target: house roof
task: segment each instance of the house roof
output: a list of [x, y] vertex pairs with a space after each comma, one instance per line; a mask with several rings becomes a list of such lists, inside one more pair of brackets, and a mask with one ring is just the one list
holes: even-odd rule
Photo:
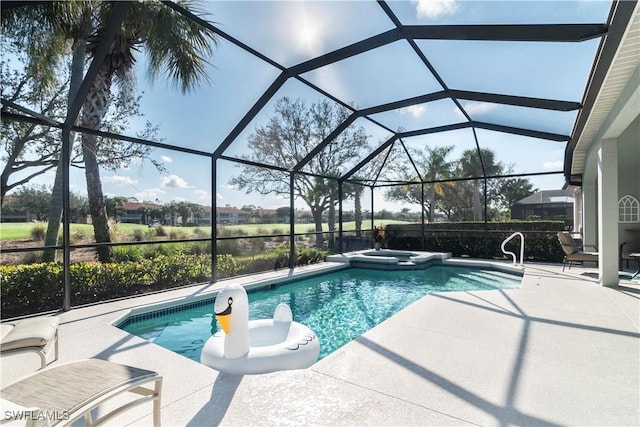
[[621, 1], [616, 4], [612, 11], [611, 24], [608, 35], [602, 42], [597, 60], [594, 66], [585, 96], [584, 105], [579, 114], [572, 136], [565, 153], [565, 174], [568, 184], [580, 184], [589, 150], [599, 139], [617, 137], [640, 113], [640, 3], [633, 1]]
[[535, 193], [527, 197], [516, 202], [515, 204], [521, 205], [528, 204], [540, 204], [563, 203], [573, 203], [574, 198], [572, 192], [568, 190], [544, 190]]
[[[248, 215], [248, 212], [237, 208], [231, 207], [217, 207], [217, 213], [235, 214], [238, 215]], [[210, 211], [212, 207], [207, 207], [204, 209], [208, 208], [208, 211]]]

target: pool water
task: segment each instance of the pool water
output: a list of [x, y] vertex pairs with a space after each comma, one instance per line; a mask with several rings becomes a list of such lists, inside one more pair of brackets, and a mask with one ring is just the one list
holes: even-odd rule
[[[407, 272], [371, 270], [354, 268], [306, 279], [267, 290], [249, 292], [249, 319], [271, 318], [278, 303], [289, 303], [295, 320], [310, 327], [320, 339], [321, 347], [320, 359], [326, 356], [427, 294], [437, 292], [485, 290], [511, 288], [520, 288], [522, 276], [493, 271], [465, 267], [433, 266], [423, 270], [411, 270]], [[201, 350], [205, 342], [218, 328], [213, 312], [213, 299], [201, 305], [168, 314], [150, 315], [146, 320], [125, 321], [122, 327], [126, 331], [199, 362]]]

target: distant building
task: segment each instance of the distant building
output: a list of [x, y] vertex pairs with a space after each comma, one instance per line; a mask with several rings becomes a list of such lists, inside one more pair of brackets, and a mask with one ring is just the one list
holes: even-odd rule
[[32, 215], [29, 209], [17, 206], [16, 203], [16, 197], [10, 194], [5, 196], [4, 202], [2, 206], [2, 214], [0, 217], [1, 222], [30, 222], [38, 220], [34, 215]]
[[544, 190], [535, 193], [525, 198], [518, 201], [511, 206], [511, 219], [530, 220], [544, 219], [547, 220], [562, 220], [570, 227], [573, 223], [573, 211], [574, 203], [573, 192], [566, 190]]
[[[232, 207], [218, 207], [216, 210], [216, 224], [244, 224], [248, 222], [249, 214], [247, 211]], [[208, 206], [209, 216], [210, 220], [210, 216], [211, 208]]]
[[129, 201], [124, 203], [122, 207], [123, 211], [118, 217], [118, 222], [126, 223], [143, 224], [146, 219], [148, 223], [151, 219], [144, 216], [146, 216], [141, 208], [147, 208], [151, 210], [159, 210], [163, 207], [161, 205], [147, 202], [133, 202]]

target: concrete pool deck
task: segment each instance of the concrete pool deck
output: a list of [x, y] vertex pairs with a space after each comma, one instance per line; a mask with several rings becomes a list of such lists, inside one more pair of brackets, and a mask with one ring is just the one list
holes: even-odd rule
[[[125, 332], [110, 324], [132, 308], [209, 291], [213, 286], [198, 286], [76, 309], [60, 314], [60, 359], [53, 364], [94, 357], [157, 371], [164, 377], [162, 400], [162, 426], [250, 425], [524, 425], [640, 425], [640, 281], [623, 280], [617, 288], [601, 288], [594, 279], [597, 269], [575, 266], [562, 272], [562, 265], [526, 264], [522, 289], [429, 294], [308, 369], [255, 376], [227, 376]], [[2, 382], [3, 386], [36, 368], [38, 357], [2, 357]], [[113, 420], [109, 425], [151, 426], [151, 404], [138, 407]], [[267, 272], [260, 277], [286, 276], [287, 272]], [[314, 271], [322, 266], [301, 267], [298, 271]]]

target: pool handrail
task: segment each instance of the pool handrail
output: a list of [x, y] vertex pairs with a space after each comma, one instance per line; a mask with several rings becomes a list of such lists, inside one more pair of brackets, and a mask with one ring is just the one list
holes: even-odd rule
[[525, 239], [523, 233], [519, 232], [514, 232], [502, 242], [501, 247], [502, 252], [507, 255], [511, 255], [513, 259], [513, 265], [516, 265], [516, 254], [510, 251], [505, 250], [505, 245], [511, 240], [518, 235], [521, 239], [520, 250], [520, 261], [519, 265], [524, 265], [524, 249]]

